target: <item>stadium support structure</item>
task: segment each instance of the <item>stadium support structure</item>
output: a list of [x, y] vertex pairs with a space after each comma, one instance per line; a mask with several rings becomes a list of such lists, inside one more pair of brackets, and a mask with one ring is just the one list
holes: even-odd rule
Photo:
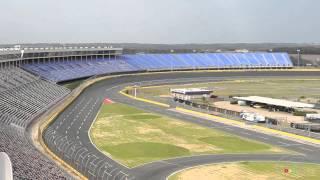
[[12, 172], [13, 172], [12, 168], [12, 164], [10, 159], [8, 155], [6, 153], [2, 152], [0, 152], [0, 179], [3, 180], [13, 180], [13, 176]]

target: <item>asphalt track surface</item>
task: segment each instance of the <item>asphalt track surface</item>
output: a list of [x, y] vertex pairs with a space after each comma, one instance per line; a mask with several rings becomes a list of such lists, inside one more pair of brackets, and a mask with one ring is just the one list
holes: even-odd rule
[[[127, 179], [150, 180], [162, 180], [172, 173], [179, 170], [199, 165], [224, 162], [249, 161], [286, 161], [299, 162], [320, 163], [320, 152], [319, 147], [300, 143], [286, 139], [244, 129], [212, 121], [174, 112], [162, 107], [134, 100], [120, 94], [118, 92], [128, 85], [147, 85], [170, 84], [197, 82], [216, 81], [230, 79], [274, 77], [319, 76], [320, 72], [292, 72], [288, 71], [272, 72], [258, 72], [186, 72], [166, 73], [131, 75], [107, 79], [96, 83], [88, 88], [63, 112], [58, 117], [49, 127], [44, 134], [44, 139], [50, 149], [60, 157], [84, 175], [90, 179]], [[196, 123], [202, 126], [222, 130], [226, 132], [262, 142], [281, 147], [297, 152], [295, 155], [291, 154], [229, 154], [207, 155], [184, 157], [153, 162], [130, 169], [120, 164], [101, 152], [91, 143], [88, 132], [105, 97], [117, 102], [127, 104], [150, 112], [157, 113], [172, 117], [183, 121]]]

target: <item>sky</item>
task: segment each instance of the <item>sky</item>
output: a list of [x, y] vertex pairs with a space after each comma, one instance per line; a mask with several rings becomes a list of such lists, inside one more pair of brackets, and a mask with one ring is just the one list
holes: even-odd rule
[[153, 43], [158, 44], [165, 43], [172, 44], [195, 43], [259, 43], [263, 42], [284, 43], [320, 43], [320, 0], [314, 0], [0, 0], [0, 44], [13, 43], [82, 43], [98, 42], [109, 43]]

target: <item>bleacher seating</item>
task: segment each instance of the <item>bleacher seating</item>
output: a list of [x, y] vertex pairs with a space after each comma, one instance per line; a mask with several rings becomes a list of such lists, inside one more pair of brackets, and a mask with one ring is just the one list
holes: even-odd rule
[[22, 85], [0, 93], [0, 123], [9, 125], [12, 123], [22, 127], [26, 127], [33, 118], [36, 115], [41, 112], [47, 107], [58, 100], [69, 92], [67, 89], [45, 81], [39, 79], [39, 80]]
[[88, 61], [80, 60], [75, 60], [63, 62], [62, 61], [53, 63], [49, 63], [31, 64], [24, 65], [24, 68], [49, 80], [53, 81], [58, 82], [76, 79], [97, 75], [113, 73], [118, 72], [122, 72], [135, 71], [139, 70], [122, 60], [114, 60], [96, 59], [94, 60], [86, 60]]
[[70, 92], [65, 88], [49, 82], [40, 79], [28, 73], [23, 70], [16, 67], [1, 69], [1, 82], [0, 82], [2, 89], [0, 92], [0, 124], [5, 124], [9, 125], [12, 123], [22, 127], [26, 127], [33, 118], [38, 114], [44, 110], [51, 104], [55, 102]]
[[0, 73], [0, 92], [4, 91], [8, 89], [20, 86], [27, 83], [32, 82], [38, 79], [40, 79], [39, 78], [19, 68], [15, 67], [11, 67], [7, 68], [1, 68]]
[[33, 147], [25, 129], [28, 125], [37, 115], [45, 110], [53, 103], [57, 101], [70, 92], [69, 90], [65, 88], [39, 78], [17, 67], [6, 67], [0, 69], [0, 152], [6, 152], [9, 156], [12, 162], [14, 174], [14, 179], [69, 179], [67, 175], [55, 164], [45, 157]]
[[132, 65], [139, 69], [153, 70], [172, 69], [197, 69], [220, 68], [267, 68], [288, 67], [292, 67], [292, 63], [287, 53], [198, 53], [196, 54], [148, 54], [126, 55], [122, 57], [127, 62]]
[[41, 76], [49, 80], [57, 82], [65, 81], [98, 75], [113, 73], [149, 70], [149, 71], [156, 70], [166, 70], [189, 69], [217, 69], [240, 68], [289, 68], [293, 66], [291, 61], [287, 53], [194, 53], [192, 54], [146, 54], [124, 55], [121, 56], [116, 59], [107, 59], [81, 60], [63, 61], [57, 62], [37, 63], [24, 65], [25, 69]]
[[14, 179], [24, 179], [28, 180], [35, 179], [48, 179], [52, 180], [59, 179], [70, 179], [70, 177], [64, 172], [54, 163], [45, 157], [34, 148], [30, 143], [25, 134], [25, 130], [14, 127], [5, 125], [0, 125], [0, 152], [4, 152], [7, 153], [11, 160], [13, 168]]

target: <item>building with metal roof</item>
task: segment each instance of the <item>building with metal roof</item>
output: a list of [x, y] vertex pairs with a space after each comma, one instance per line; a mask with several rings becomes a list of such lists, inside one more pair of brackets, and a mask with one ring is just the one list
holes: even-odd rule
[[254, 96], [250, 96], [248, 97], [233, 97], [233, 99], [235, 99], [239, 101], [244, 101], [248, 103], [252, 103], [263, 104], [270, 106], [273, 106], [286, 108], [290, 109], [305, 108], [314, 108], [315, 106], [316, 105], [304, 103], [291, 101], [287, 100], [270, 98], [268, 97]]

